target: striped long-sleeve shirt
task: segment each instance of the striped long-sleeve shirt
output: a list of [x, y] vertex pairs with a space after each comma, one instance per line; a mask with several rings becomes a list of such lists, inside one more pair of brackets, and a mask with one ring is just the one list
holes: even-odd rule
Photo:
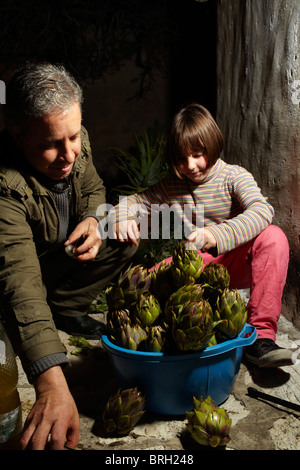
[[274, 211], [272, 207], [266, 200], [251, 173], [239, 166], [227, 164], [219, 158], [211, 171], [200, 184], [196, 184], [187, 178], [181, 179], [171, 173], [158, 183], [141, 193], [132, 195], [127, 198], [126, 203], [117, 205], [117, 220], [122, 220], [130, 218], [135, 218], [140, 207], [149, 214], [155, 205], [165, 205], [172, 206], [176, 205], [194, 207], [203, 207], [203, 226], [208, 228], [213, 234], [217, 241], [217, 249], [219, 254], [231, 250], [255, 237], [272, 222]]

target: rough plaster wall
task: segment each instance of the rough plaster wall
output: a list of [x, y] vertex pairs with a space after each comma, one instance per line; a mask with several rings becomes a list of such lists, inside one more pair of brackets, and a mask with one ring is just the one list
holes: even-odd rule
[[296, 90], [300, 88], [300, 4], [299, 0], [218, 0], [217, 86], [217, 120], [226, 138], [225, 161], [240, 164], [252, 172], [263, 192], [273, 206], [276, 214], [274, 222], [284, 230], [289, 240], [291, 257], [287, 283], [284, 295], [283, 313], [298, 326], [300, 325], [300, 307], [298, 301], [300, 297], [300, 132], [300, 91]]

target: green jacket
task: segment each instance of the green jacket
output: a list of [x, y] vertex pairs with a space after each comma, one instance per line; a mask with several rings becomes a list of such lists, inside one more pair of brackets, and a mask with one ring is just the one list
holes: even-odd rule
[[[45, 356], [65, 352], [65, 348], [61, 343], [52, 319], [52, 315], [46, 300], [46, 291], [42, 279], [39, 260], [48, 253], [50, 248], [57, 243], [59, 231], [59, 218], [52, 193], [34, 177], [34, 169], [28, 165], [24, 157], [15, 146], [7, 131], [3, 131], [0, 136], [0, 307], [13, 314], [14, 326], [14, 346], [22, 361], [24, 369], [30, 364]], [[105, 202], [105, 188], [93, 164], [90, 145], [87, 131], [82, 127], [82, 138], [81, 153], [74, 165], [71, 175], [70, 224], [74, 227], [86, 214], [95, 214], [98, 206]]]

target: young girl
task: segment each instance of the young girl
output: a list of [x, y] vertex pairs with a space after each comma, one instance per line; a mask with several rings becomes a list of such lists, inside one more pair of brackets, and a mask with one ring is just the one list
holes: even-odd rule
[[220, 157], [224, 145], [222, 133], [208, 110], [197, 104], [190, 104], [179, 111], [175, 116], [172, 123], [167, 144], [167, 157], [170, 170], [170, 174], [158, 183], [145, 191], [128, 197], [126, 203], [127, 211], [125, 215], [120, 203], [114, 234], [115, 238], [121, 241], [130, 241], [137, 245], [139, 236], [136, 207], [145, 207], [149, 213], [152, 204], [192, 204], [204, 207], [203, 228], [196, 227], [187, 237], [190, 241], [197, 241], [201, 231], [202, 245], [200, 251], [205, 265], [211, 262], [224, 264], [227, 268], [231, 279], [230, 287], [239, 289], [250, 288], [250, 299], [248, 303], [248, 322], [256, 327], [258, 335], [256, 342], [246, 350], [247, 359], [260, 367], [277, 367], [283, 365], [292, 364], [291, 351], [281, 348], [275, 343], [278, 319], [281, 313], [282, 294], [286, 279], [289, 257], [289, 248], [287, 238], [279, 227], [271, 224], [274, 212], [272, 207], [263, 196], [252, 175], [242, 167], [225, 163]]

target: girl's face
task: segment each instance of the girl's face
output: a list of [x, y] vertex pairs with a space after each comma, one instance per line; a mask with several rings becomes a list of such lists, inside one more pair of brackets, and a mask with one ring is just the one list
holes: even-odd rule
[[205, 151], [197, 151], [199, 152], [194, 152], [185, 156], [178, 157], [177, 167], [180, 173], [187, 177], [195, 183], [201, 183], [205, 177], [209, 174], [211, 168], [208, 164], [208, 158]]

